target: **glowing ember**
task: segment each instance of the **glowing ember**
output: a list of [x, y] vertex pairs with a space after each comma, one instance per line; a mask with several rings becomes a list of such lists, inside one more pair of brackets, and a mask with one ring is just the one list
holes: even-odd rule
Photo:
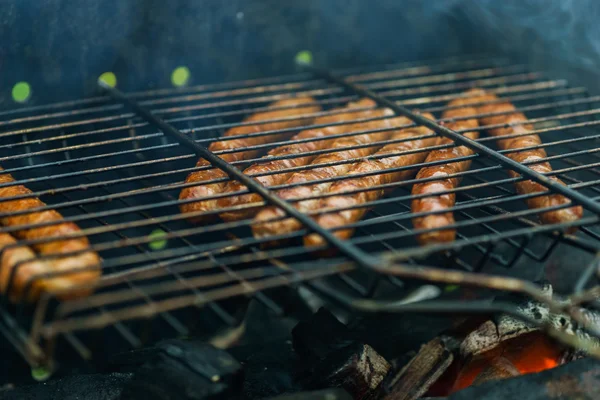
[[535, 373], [558, 366], [564, 349], [540, 332], [531, 332], [503, 342], [493, 349], [473, 357], [465, 364], [452, 366], [447, 372], [430, 391], [429, 395], [445, 396], [470, 386], [484, 381], [502, 379], [522, 374]]

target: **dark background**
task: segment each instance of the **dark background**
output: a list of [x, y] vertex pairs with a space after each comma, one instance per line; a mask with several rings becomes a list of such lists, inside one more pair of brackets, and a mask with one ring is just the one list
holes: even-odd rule
[[190, 85], [258, 77], [294, 72], [293, 57], [299, 50], [310, 49], [317, 64], [332, 68], [409, 61], [460, 54], [482, 52], [515, 56], [517, 60], [552, 70], [555, 75], [581, 81], [595, 88], [600, 42], [597, 20], [600, 3], [593, 0], [452, 0], [432, 1], [410, 0], [302, 0], [226, 0], [3, 0], [0, 15], [0, 74], [3, 83], [0, 98], [0, 109], [14, 108], [9, 91], [17, 81], [28, 81], [33, 89], [29, 105], [94, 95], [96, 78], [103, 72], [112, 71], [117, 75], [119, 88], [127, 91], [170, 86], [170, 72], [179, 65], [187, 65], [192, 73]]

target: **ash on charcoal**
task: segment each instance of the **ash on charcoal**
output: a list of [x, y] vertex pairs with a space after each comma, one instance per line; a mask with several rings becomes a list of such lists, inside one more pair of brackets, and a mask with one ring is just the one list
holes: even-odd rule
[[25, 386], [10, 390], [0, 391], [0, 400], [54, 400], [58, 399], [65, 400], [117, 400], [121, 398], [122, 389], [131, 378], [131, 374], [114, 373], [104, 375], [100, 374], [84, 375], [80, 375], [68, 377], [34, 385]]
[[460, 346], [460, 350], [461, 356], [465, 358], [472, 355], [476, 355], [496, 347], [500, 342], [500, 338], [498, 334], [498, 329], [495, 323], [491, 321], [487, 321], [466, 336]]
[[352, 400], [352, 398], [345, 390], [338, 388], [331, 388], [323, 390], [306, 392], [301, 392], [289, 394], [285, 394], [278, 396], [269, 398], [263, 400]]
[[540, 373], [524, 375], [507, 380], [488, 382], [467, 388], [450, 396], [448, 400], [469, 400], [473, 399], [492, 400], [518, 399], [523, 400], [546, 400], [551, 399], [572, 400], [595, 400], [600, 398], [600, 361], [590, 358], [586, 358], [552, 369], [547, 370]]
[[[566, 333], [590, 340], [595, 343], [596, 347], [600, 347], [600, 341], [590, 335], [574, 323], [568, 315], [557, 313], [551, 313], [548, 307], [541, 303], [534, 301], [528, 301], [517, 307], [517, 310], [528, 317], [536, 320], [541, 323], [547, 324]], [[502, 315], [497, 319], [497, 324], [500, 341], [506, 340], [538, 329], [525, 324], [524, 322], [509, 315]], [[583, 316], [594, 330], [600, 331], [600, 312], [577, 307]], [[549, 284], [545, 284], [542, 289], [548, 296], [552, 296], [553, 292], [553, 287]], [[559, 303], [568, 304], [568, 300], [559, 298], [556, 294], [554, 297]]]
[[[537, 329], [537, 328], [532, 327], [520, 320], [508, 315], [503, 315], [498, 318], [497, 324], [499, 339], [502, 340], [506, 340]], [[540, 303], [532, 301], [524, 301], [516, 310], [531, 318], [543, 322], [548, 322], [551, 316], [548, 308]], [[553, 296], [553, 287], [548, 283], [544, 283], [542, 286], [543, 293], [549, 297]]]
[[243, 381], [243, 372], [241, 364], [227, 352], [206, 344], [179, 340], [170, 340], [160, 343], [152, 349], [145, 349], [142, 355], [138, 354], [134, 359], [136, 363], [144, 358], [148, 359], [141, 367], [136, 370], [133, 376], [123, 389], [122, 399], [133, 400], [137, 399], [146, 400], [172, 400], [228, 399], [239, 398], [241, 394]]

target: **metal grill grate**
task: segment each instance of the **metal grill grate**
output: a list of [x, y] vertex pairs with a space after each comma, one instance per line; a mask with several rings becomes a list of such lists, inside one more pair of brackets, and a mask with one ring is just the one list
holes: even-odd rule
[[[356, 234], [343, 244], [350, 250], [328, 258], [318, 258], [300, 244], [306, 228], [277, 238], [291, 240], [287, 246], [261, 251], [264, 240], [252, 236], [249, 229], [253, 220], [192, 226], [179, 211], [178, 192], [194, 184], [182, 183], [188, 173], [208, 167], [193, 167], [197, 158], [189, 149], [106, 97], [0, 112], [0, 165], [49, 205], [42, 209], [55, 209], [83, 228], [79, 236], [86, 235], [103, 259], [103, 277], [94, 294], [84, 299], [60, 302], [46, 296], [33, 309], [24, 304], [14, 305], [3, 299], [0, 329], [32, 364], [51, 361], [57, 336], [62, 336], [84, 358], [92, 357], [82, 332], [110, 326], [131, 347], [142, 344], [141, 332], [148, 332], [148, 326], [141, 327], [136, 320], [157, 316], [165, 335], [187, 335], [197, 318], [178, 314], [186, 310], [194, 315], [203, 305], [226, 324], [236, 324], [235, 309], [216, 301], [236, 296], [252, 296], [278, 313], [282, 308], [262, 290], [336, 275], [354, 297], [371, 296], [379, 280], [374, 273], [368, 281], [345, 273], [355, 270], [356, 262], [371, 266], [382, 262], [435, 263], [470, 271], [481, 271], [488, 263], [509, 268], [523, 258], [544, 262], [560, 242], [593, 253], [598, 246], [597, 216], [594, 212], [600, 178], [599, 134], [600, 96], [590, 96], [584, 88], [569, 86], [566, 81], [551, 79], [524, 66], [483, 56], [386, 66], [369, 70], [348, 70], [338, 72], [350, 85], [322, 78], [311, 73], [217, 85], [135, 93], [132, 98], [203, 146], [249, 115], [264, 109], [269, 102], [295, 94], [313, 95], [325, 110], [317, 115], [331, 115], [330, 109], [360, 98], [351, 84], [358, 84], [402, 106], [440, 116], [450, 100], [460, 97], [465, 89], [478, 86], [509, 100], [528, 116], [541, 138], [556, 175], [592, 205], [581, 220], [559, 225], [538, 225], [536, 215], [545, 210], [528, 210], [522, 201], [532, 195], [516, 195], [512, 184], [520, 178], [509, 178], [497, 157], [482, 153], [467, 157], [473, 161], [470, 170], [459, 174], [464, 180], [454, 192], [458, 200], [454, 210], [458, 235], [456, 242], [424, 247], [418, 246], [410, 219], [411, 186], [420, 180], [412, 179], [387, 185], [394, 193], [367, 205], [374, 208], [355, 226]], [[483, 134], [476, 142], [494, 149], [493, 139]], [[255, 147], [263, 152], [291, 141], [281, 141]], [[566, 227], [581, 225], [578, 235], [563, 234]], [[260, 158], [231, 163], [241, 169]], [[402, 288], [402, 282], [388, 277], [385, 281]], [[15, 232], [15, 227], [1, 227], [2, 232]], [[280, 130], [247, 135], [273, 135]], [[317, 155], [333, 150], [318, 150]]]

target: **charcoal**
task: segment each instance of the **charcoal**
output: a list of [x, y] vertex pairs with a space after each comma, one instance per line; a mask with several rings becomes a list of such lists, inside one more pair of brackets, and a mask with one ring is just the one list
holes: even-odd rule
[[291, 341], [283, 339], [260, 344], [250, 344], [230, 349], [229, 352], [243, 365], [245, 377], [243, 388], [244, 400], [261, 399], [278, 395], [283, 393], [296, 392], [304, 388], [296, 381], [294, 368], [298, 363], [298, 358], [293, 349]]
[[386, 359], [390, 360], [398, 358], [410, 351], [418, 350], [420, 346], [435, 338], [445, 331], [451, 328], [456, 318], [452, 316], [439, 316], [412, 314], [378, 314], [366, 315], [362, 320], [358, 329], [353, 330], [353, 334], [365, 343], [367, 343]]
[[377, 392], [378, 388], [390, 369], [390, 364], [371, 347], [361, 343], [354, 343], [332, 352], [313, 367], [307, 386], [312, 389], [332, 387], [342, 387], [356, 399], [371, 399]]
[[486, 382], [476, 386], [471, 386], [448, 397], [449, 400], [469, 400], [473, 399], [490, 400], [503, 400], [507, 399], [534, 400], [558, 399], [565, 400], [594, 400], [600, 398], [600, 361], [590, 358], [584, 358], [556, 368], [547, 370], [536, 374], [528, 374], [505, 380]]
[[391, 400], [412, 400], [420, 398], [437, 380], [447, 369], [454, 359], [453, 351], [459, 344], [447, 338], [436, 338], [421, 347], [418, 353], [396, 374], [390, 375], [382, 386], [383, 398]]
[[131, 378], [131, 374], [114, 373], [112, 374], [98, 374], [78, 375], [50, 381], [33, 385], [19, 387], [15, 389], [0, 390], [0, 400], [53, 400], [57, 399], [68, 400], [77, 400], [81, 399], [92, 400], [119, 400], [123, 387]]
[[519, 371], [509, 360], [504, 357], [497, 357], [490, 361], [490, 365], [487, 366], [476, 378], [473, 382], [473, 385], [478, 385], [489, 381], [493, 381], [505, 379], [521, 375]]
[[123, 389], [122, 399], [133, 400], [139, 399], [148, 400], [168, 400], [233, 399], [241, 397], [243, 378], [243, 372], [241, 364], [227, 352], [207, 344], [195, 342], [178, 340], [168, 340], [160, 343], [151, 350], [153, 354], [149, 355], [150, 350], [146, 350], [143, 356], [151, 358], [137, 369], [132, 378]]
[[279, 396], [269, 398], [264, 400], [352, 400], [352, 397], [345, 390], [338, 388], [331, 388], [322, 390], [306, 392], [301, 392], [288, 394], [284, 394]]
[[297, 353], [303, 357], [321, 359], [334, 351], [347, 346], [354, 342], [350, 330], [325, 308], [320, 308], [309, 320], [298, 323], [292, 331], [293, 345]]

